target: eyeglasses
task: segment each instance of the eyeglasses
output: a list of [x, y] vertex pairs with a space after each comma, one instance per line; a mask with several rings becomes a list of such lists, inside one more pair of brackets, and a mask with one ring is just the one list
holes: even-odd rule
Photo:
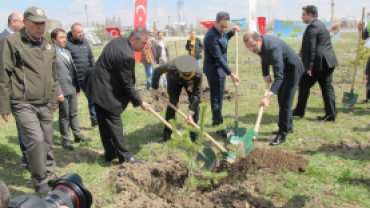
[[257, 42], [249, 47], [247, 47], [249, 50], [256, 49], [258, 44], [258, 40]]

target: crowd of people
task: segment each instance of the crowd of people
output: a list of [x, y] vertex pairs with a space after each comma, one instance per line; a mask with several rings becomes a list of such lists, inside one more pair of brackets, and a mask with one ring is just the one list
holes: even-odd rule
[[[197, 123], [199, 118], [199, 107], [203, 78], [204, 74], [210, 87], [210, 99], [212, 114], [212, 126], [219, 126], [223, 124], [222, 106], [226, 77], [230, 76], [236, 86], [239, 82], [239, 78], [230, 67], [227, 60], [228, 43], [239, 30], [239, 26], [235, 25], [228, 31], [230, 24], [230, 15], [225, 12], [217, 13], [215, 25], [208, 30], [202, 42], [193, 29], [185, 47], [189, 54], [171, 60], [167, 43], [163, 38], [163, 32], [158, 32], [156, 41], [153, 29], [135, 28], [127, 38], [119, 37], [112, 40], [106, 45], [96, 62], [89, 44], [84, 38], [82, 24], [75, 23], [68, 34], [63, 29], [57, 28], [51, 32], [51, 43], [44, 37], [46, 17], [43, 10], [37, 7], [29, 7], [24, 13], [14, 12], [9, 15], [8, 26], [0, 36], [0, 114], [5, 121], [9, 122], [10, 112], [14, 115], [24, 162], [30, 171], [35, 190], [39, 195], [44, 196], [50, 192], [50, 187], [58, 178], [55, 172], [56, 167], [52, 144], [53, 130], [53, 113], [59, 108], [59, 130], [63, 141], [62, 145], [65, 149], [74, 150], [69, 135], [69, 126], [72, 131], [75, 143], [93, 140], [82, 135], [79, 126], [77, 99], [82, 89], [87, 98], [92, 127], [98, 126], [101, 140], [104, 148], [104, 155], [107, 162], [117, 158], [119, 162], [140, 163], [145, 160], [135, 158], [126, 145], [121, 116], [130, 102], [135, 107], [139, 106], [144, 110], [149, 110], [151, 106], [143, 101], [135, 87], [135, 63], [134, 52], [141, 52], [141, 61], [144, 65], [147, 81], [147, 89], [151, 90], [153, 96], [157, 96], [160, 83], [167, 89], [170, 103], [177, 106], [182, 88], [186, 90], [190, 103], [186, 122]], [[332, 84], [334, 68], [339, 65], [333, 49], [329, 32], [318, 18], [318, 12], [315, 6], [310, 5], [302, 8], [302, 20], [308, 25], [303, 37], [301, 50], [297, 53], [284, 41], [273, 36], [261, 35], [254, 31], [248, 31], [243, 36], [243, 42], [246, 47], [261, 58], [263, 79], [268, 83], [272, 82], [269, 94], [261, 100], [260, 105], [266, 109], [269, 105], [272, 96], [278, 95], [279, 112], [278, 131], [271, 132], [277, 136], [269, 144], [273, 146], [283, 143], [289, 133], [293, 133], [293, 116], [303, 117], [311, 87], [318, 81], [322, 91], [326, 115], [317, 118], [318, 120], [335, 122], [336, 113], [334, 89]], [[160, 142], [167, 142], [171, 137], [172, 130], [165, 126]], [[175, 118], [175, 111], [169, 106], [166, 112], [166, 121]], [[298, 87], [298, 102], [296, 108], [292, 110], [293, 100]], [[364, 31], [364, 38], [369, 37], [369, 31], [360, 24], [358, 29]], [[227, 137], [227, 130], [220, 130], [216, 133], [223, 137]], [[190, 132], [191, 141], [196, 141], [197, 137], [196, 133]], [[271, 65], [274, 72], [273, 83], [269, 69]], [[201, 63], [204, 50], [203, 69]]]

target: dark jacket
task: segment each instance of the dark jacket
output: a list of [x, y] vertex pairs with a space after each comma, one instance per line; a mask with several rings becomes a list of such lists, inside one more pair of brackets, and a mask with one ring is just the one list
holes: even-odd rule
[[[159, 64], [159, 59], [161, 55], [162, 48], [158, 43], [158, 39], [156, 42], [157, 51], [157, 55], [156, 60], [157, 64]], [[163, 40], [164, 42], [165, 50], [167, 57], [167, 62], [171, 60], [170, 57], [169, 51], [168, 48], [167, 42]]]
[[104, 109], [118, 116], [125, 110], [130, 101], [135, 107], [141, 105], [142, 101], [135, 89], [135, 59], [133, 53], [134, 51], [130, 43], [128, 38], [122, 37], [117, 37], [108, 43], [103, 50], [96, 64], [87, 79], [87, 90], [86, 95], [98, 105]]
[[[196, 60], [198, 60], [202, 58], [202, 52], [204, 48], [202, 42], [199, 38], [196, 37], [195, 42], [195, 56]], [[190, 51], [189, 52], [189, 55], [191, 55], [191, 48], [189, 47], [193, 46], [191, 44], [191, 40], [189, 39], [188, 38], [186, 46], [186, 50]]]
[[72, 59], [70, 52], [66, 49], [64, 49], [64, 53], [68, 56], [70, 60], [68, 62], [67, 60], [61, 53], [57, 48], [56, 50], [56, 69], [58, 74], [59, 84], [59, 94], [63, 94], [65, 96], [70, 96], [76, 93], [76, 92], [80, 92], [80, 87], [75, 66]]
[[369, 37], [369, 32], [368, 34], [367, 28], [364, 28], [362, 32], [362, 39], [365, 40]]
[[[189, 81], [184, 80], [180, 75], [174, 63], [176, 62], [172, 61], [165, 64], [163, 64], [156, 68], [153, 73], [152, 80], [152, 88], [154, 89], [158, 89], [159, 85], [159, 80], [162, 74], [167, 73], [167, 77], [174, 80], [180, 84], [185, 84]], [[199, 106], [201, 99], [202, 84], [203, 78], [203, 74], [199, 67], [195, 70], [195, 74], [191, 79], [189, 84], [191, 84], [192, 91], [191, 95], [190, 100], [189, 110], [195, 112]]]
[[[292, 73], [292, 69], [298, 71], [299, 77], [303, 74], [305, 70], [300, 58], [296, 52], [284, 41], [274, 36], [262, 35], [262, 46], [260, 51], [258, 54], [261, 58], [263, 76], [269, 76], [270, 74], [269, 66], [272, 65], [274, 73], [274, 81], [271, 87], [270, 91], [277, 94], [280, 87], [283, 81], [285, 73]], [[294, 81], [298, 82], [299, 80], [288, 80], [292, 82]]]
[[204, 51], [203, 70], [207, 77], [219, 78], [220, 77], [226, 77], [226, 75], [231, 75], [232, 71], [227, 62], [227, 48], [228, 44], [225, 42], [225, 38], [228, 40], [235, 35], [231, 30], [223, 36], [218, 32], [214, 25], [212, 26], [205, 35], [204, 40]]
[[338, 62], [332, 46], [330, 34], [328, 30], [324, 24], [320, 20], [314, 19], [308, 26], [303, 36], [301, 53], [302, 51], [302, 61], [305, 67], [305, 71], [312, 70], [312, 73], [322, 71], [323, 59], [325, 59], [329, 68], [333, 68], [338, 65]]
[[3, 29], [5, 30], [1, 33], [0, 34], [0, 40], [1, 40], [7, 36], [10, 35], [10, 34], [7, 29]]
[[58, 108], [57, 97], [59, 93], [58, 86], [59, 86], [55, 63], [56, 55], [55, 47], [54, 49], [47, 39], [43, 38], [39, 41], [36, 42], [31, 40], [27, 35], [24, 27], [18, 32], [6, 37], [0, 41], [0, 114], [9, 113], [11, 112], [11, 104], [25, 103], [30, 104], [46, 104], [51, 103], [53, 109]]
[[84, 38], [81, 40], [77, 40], [72, 38], [72, 34], [70, 31], [67, 36], [68, 41], [65, 48], [69, 50], [70, 51], [77, 70], [77, 73], [79, 80], [83, 80], [86, 74], [88, 74], [90, 70], [91, 71], [95, 64], [94, 55], [93, 57], [92, 51], [88, 43]]

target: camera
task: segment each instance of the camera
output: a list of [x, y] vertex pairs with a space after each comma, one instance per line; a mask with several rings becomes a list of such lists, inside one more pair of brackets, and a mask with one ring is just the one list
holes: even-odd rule
[[8, 205], [8, 208], [57, 208], [63, 206], [70, 208], [90, 208], [92, 204], [92, 196], [90, 192], [84, 187], [83, 182], [80, 176], [76, 174], [69, 174], [64, 176], [57, 180], [53, 186], [52, 190], [44, 199], [40, 199], [38, 196], [32, 195], [27, 195], [19, 196], [11, 200]]

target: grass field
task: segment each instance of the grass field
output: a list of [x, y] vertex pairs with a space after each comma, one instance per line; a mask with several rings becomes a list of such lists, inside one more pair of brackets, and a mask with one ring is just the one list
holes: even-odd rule
[[[354, 66], [348, 62], [355, 59], [355, 51], [357, 47], [358, 33], [342, 33], [341, 41], [333, 42], [339, 64], [334, 73], [334, 85], [338, 115], [336, 123], [316, 121], [316, 116], [324, 116], [323, 102], [320, 89], [317, 84], [312, 88], [305, 117], [301, 119], [294, 118], [294, 128], [295, 132], [287, 136], [287, 142], [277, 148], [292, 154], [303, 155], [310, 161], [307, 171], [303, 173], [283, 172], [276, 174], [262, 174], [258, 172], [249, 173], [253, 179], [262, 184], [261, 192], [255, 193], [250, 187], [246, 187], [248, 191], [263, 198], [272, 200], [275, 206], [286, 207], [295, 207], [296, 202], [301, 202], [299, 207], [370, 207], [370, 120], [370, 104], [360, 104], [365, 97], [365, 82], [363, 78], [364, 66], [359, 66], [356, 76], [355, 92], [359, 94], [359, 101], [352, 109], [344, 109], [341, 103], [343, 93], [350, 90]], [[109, 172], [118, 165], [114, 163], [105, 163], [103, 155], [103, 149], [97, 128], [91, 128], [86, 99], [82, 94], [79, 98], [79, 120], [83, 135], [92, 137], [93, 141], [89, 143], [74, 144], [75, 150], [69, 151], [62, 148], [60, 134], [58, 128], [58, 113], [54, 113], [54, 154], [56, 159], [58, 176], [73, 172], [81, 175], [88, 189], [92, 192], [95, 201], [104, 201], [105, 207], [114, 207], [115, 188], [109, 178]], [[24, 169], [16, 131], [14, 116], [8, 124], [0, 120], [0, 177], [8, 186], [13, 197], [26, 194], [35, 194], [30, 178], [30, 173]], [[239, 99], [239, 126], [249, 128], [254, 126], [258, 112], [258, 104], [263, 96], [265, 85], [262, 75], [259, 57], [247, 51], [239, 36], [240, 83], [239, 91], [242, 95]], [[162, 132], [163, 124], [148, 112], [130, 106], [122, 115], [124, 132], [128, 137], [128, 146], [136, 157], [152, 161], [158, 159], [148, 154], [149, 150], [160, 152], [166, 151], [161, 144], [156, 143]], [[277, 129], [278, 115], [277, 100], [275, 96], [263, 116], [258, 138], [257, 145], [262, 148], [270, 148], [268, 144], [274, 137], [270, 132]], [[234, 102], [224, 102], [223, 114], [225, 121], [225, 126], [234, 122]], [[231, 68], [235, 69], [235, 46], [233, 38], [229, 45], [228, 57]], [[136, 67], [137, 84], [145, 84], [145, 73], [142, 64], [138, 63]], [[216, 139], [229, 148], [233, 148], [226, 140], [211, 133]], [[185, 54], [185, 41], [179, 41], [180, 55]], [[298, 52], [300, 42], [292, 40], [289, 44]], [[175, 49], [174, 42], [169, 42], [171, 57], [175, 57]], [[209, 106], [205, 124], [211, 126], [211, 115]], [[226, 87], [233, 92], [233, 84], [228, 76]], [[95, 56], [97, 59], [102, 48], [93, 48]], [[249, 58], [255, 62], [251, 64], [243, 64]], [[181, 109], [187, 112], [187, 106], [182, 104]], [[177, 123], [182, 124], [179, 115]], [[203, 85], [208, 85], [206, 79]]]

